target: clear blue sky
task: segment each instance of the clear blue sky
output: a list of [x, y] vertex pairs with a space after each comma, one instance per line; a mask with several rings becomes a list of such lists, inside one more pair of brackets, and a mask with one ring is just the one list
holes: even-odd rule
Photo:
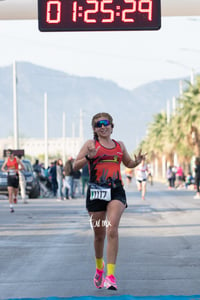
[[37, 21], [0, 21], [0, 66], [6, 66], [12, 64], [13, 60], [31, 62], [36, 64], [63, 71], [67, 73], [82, 76], [92, 76], [105, 79], [109, 79], [117, 83], [122, 87], [132, 89], [142, 84], [156, 80], [170, 78], [175, 78], [190, 75], [193, 68], [195, 72], [200, 72], [200, 17], [162, 17], [162, 29], [158, 31], [148, 31], [144, 32], [140, 31], [124, 32], [67, 32], [47, 33], [39, 32]]

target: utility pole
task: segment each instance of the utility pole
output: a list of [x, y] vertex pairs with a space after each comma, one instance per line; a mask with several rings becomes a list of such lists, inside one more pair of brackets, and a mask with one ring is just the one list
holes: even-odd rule
[[45, 169], [49, 168], [48, 167], [48, 108], [47, 97], [47, 93], [45, 93], [44, 96], [44, 135], [45, 151]]
[[167, 116], [167, 124], [169, 124], [170, 120], [170, 102], [171, 101], [167, 100], [167, 110], [166, 108]]
[[62, 126], [62, 130], [63, 144], [63, 160], [62, 158], [63, 162], [63, 165], [65, 165], [65, 148], [66, 144], [65, 146], [66, 132], [65, 130], [66, 126], [66, 119], [65, 112], [63, 112]]
[[173, 117], [176, 113], [176, 99], [175, 95], [172, 99], [172, 107]]
[[81, 144], [82, 144], [84, 140], [83, 125], [83, 113], [81, 108], [80, 110], [80, 122], [79, 127], [80, 125], [79, 130], [79, 135]]
[[18, 127], [18, 113], [17, 96], [17, 84], [16, 67], [16, 63], [14, 60], [13, 65], [13, 120], [14, 138], [14, 149], [18, 149], [19, 147]]
[[194, 85], [195, 83], [195, 72], [193, 68], [191, 71], [190, 81], [191, 85]]

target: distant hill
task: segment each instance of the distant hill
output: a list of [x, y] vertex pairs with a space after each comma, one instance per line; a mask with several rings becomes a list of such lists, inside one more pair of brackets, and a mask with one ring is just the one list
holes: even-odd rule
[[[72, 136], [72, 123], [74, 123], [76, 137], [79, 133], [79, 113], [82, 108], [84, 115], [84, 135], [86, 139], [92, 137], [91, 119], [94, 114], [101, 111], [109, 112], [113, 116], [115, 125], [113, 134], [113, 138], [123, 140], [130, 152], [134, 150], [137, 142], [145, 135], [147, 124], [153, 120], [153, 116], [163, 109], [166, 109], [166, 101], [174, 96], [179, 96], [179, 81], [184, 78], [156, 81], [143, 85], [131, 91], [120, 87], [112, 81], [88, 77], [73, 76], [66, 73], [25, 62], [17, 62], [17, 92], [19, 119], [19, 132], [20, 136], [31, 137], [44, 137], [44, 93], [46, 92], [48, 96], [48, 121], [49, 127], [48, 131], [49, 137], [58, 137], [62, 135], [62, 113], [66, 112], [66, 136]], [[13, 91], [12, 66], [0, 67], [0, 137], [6, 137], [13, 134]]]

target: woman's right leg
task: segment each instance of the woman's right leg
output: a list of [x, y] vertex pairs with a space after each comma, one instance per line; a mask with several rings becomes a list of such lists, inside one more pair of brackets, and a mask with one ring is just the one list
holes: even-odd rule
[[146, 181], [143, 181], [142, 184], [142, 200], [145, 200], [146, 188]]
[[105, 223], [106, 214], [105, 210], [100, 212], [89, 212], [90, 218], [90, 224], [93, 229], [94, 233], [94, 246], [95, 254], [96, 270], [94, 278], [94, 283], [95, 287], [99, 289], [103, 287], [104, 285], [104, 275], [103, 277], [104, 271], [104, 262], [103, 258], [104, 246], [104, 242], [106, 234], [106, 230]]
[[13, 203], [13, 187], [9, 186], [8, 187], [8, 192], [9, 204], [12, 205]]
[[10, 212], [14, 212], [13, 203], [13, 193], [14, 195], [13, 187], [9, 186], [8, 187], [8, 195], [10, 210]]
[[89, 212], [90, 218], [90, 225], [92, 226], [94, 233], [94, 243], [95, 257], [98, 258], [103, 258], [104, 240], [105, 240], [106, 232], [105, 220], [106, 218], [106, 213], [105, 211], [101, 211], [99, 212]]
[[138, 191], [141, 191], [142, 189], [142, 185], [140, 181], [136, 180], [136, 184], [137, 184]]

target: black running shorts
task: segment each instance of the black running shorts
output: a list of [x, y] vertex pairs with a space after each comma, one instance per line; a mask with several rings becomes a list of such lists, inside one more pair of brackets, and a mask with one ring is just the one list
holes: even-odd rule
[[19, 178], [18, 174], [14, 175], [8, 175], [7, 179], [8, 185], [8, 187], [18, 188], [19, 186]]
[[88, 187], [86, 199], [86, 207], [89, 212], [106, 211], [108, 203], [113, 200], [118, 200], [120, 201], [127, 206], [126, 195], [125, 191], [122, 185], [121, 187], [111, 188], [111, 199], [110, 201], [100, 200], [101, 199], [90, 200], [90, 188]]

